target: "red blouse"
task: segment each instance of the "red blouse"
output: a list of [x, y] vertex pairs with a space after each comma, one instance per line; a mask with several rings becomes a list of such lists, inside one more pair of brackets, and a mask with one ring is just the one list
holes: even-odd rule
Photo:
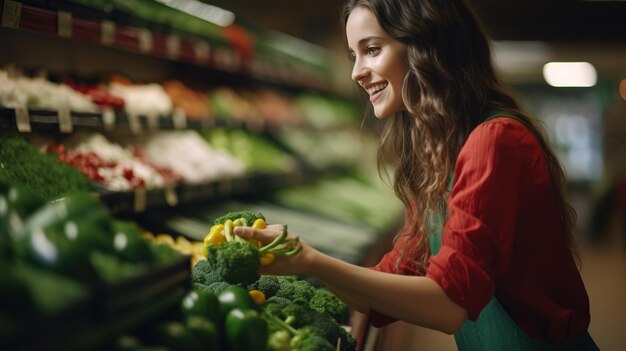
[[[590, 321], [588, 296], [573, 257], [566, 243], [566, 236], [561, 224], [554, 188], [551, 183], [546, 157], [536, 139], [522, 123], [511, 118], [497, 118], [481, 124], [470, 135], [456, 160], [453, 189], [448, 202], [449, 218], [445, 224], [440, 251], [429, 260], [426, 276], [436, 281], [453, 301], [466, 309], [470, 320], [476, 320], [480, 312], [494, 294], [512, 319], [530, 336], [538, 340], [553, 343], [565, 341], [586, 330]], [[420, 274], [404, 262], [396, 269], [396, 260], [403, 247], [408, 243], [403, 233], [392, 249], [374, 269], [386, 272], [408, 275]], [[372, 310], [370, 316], [372, 325], [379, 327], [395, 320]]]

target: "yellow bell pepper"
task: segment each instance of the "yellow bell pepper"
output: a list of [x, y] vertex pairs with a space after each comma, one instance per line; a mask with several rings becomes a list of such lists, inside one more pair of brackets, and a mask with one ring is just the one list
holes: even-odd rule
[[255, 221], [252, 226], [252, 228], [257, 229], [266, 229], [266, 223], [264, 219], [258, 218], [260, 219], [255, 220]]
[[[224, 225], [220, 224], [213, 226], [205, 237], [203, 241], [204, 245], [209, 245], [218, 246], [222, 243], [226, 241], [226, 239], [224, 233]], [[205, 254], [205, 252], [202, 253]]]
[[249, 290], [248, 293], [254, 302], [259, 305], [264, 303], [266, 300], [265, 294], [261, 291], [257, 290]]
[[274, 261], [275, 257], [276, 256], [272, 253], [262, 253], [260, 259], [260, 263], [262, 266], [266, 266], [270, 264]]

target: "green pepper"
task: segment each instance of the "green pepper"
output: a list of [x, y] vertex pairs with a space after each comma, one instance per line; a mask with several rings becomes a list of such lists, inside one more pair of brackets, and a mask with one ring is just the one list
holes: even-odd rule
[[91, 249], [84, 241], [69, 237], [65, 233], [64, 223], [59, 223], [45, 228], [35, 228], [30, 232], [22, 237], [15, 245], [16, 255], [45, 269], [57, 272], [70, 277], [82, 280], [91, 280], [96, 278], [95, 271], [89, 261], [89, 257]]
[[200, 351], [203, 347], [192, 332], [182, 323], [178, 321], [161, 321], [155, 325], [150, 336], [150, 340], [145, 343], [155, 345], [164, 346], [171, 350], [182, 351]]
[[139, 227], [133, 222], [116, 220], [112, 222], [113, 242], [113, 247], [116, 254], [121, 258], [128, 261], [135, 262], [148, 263], [153, 261], [153, 255], [148, 242], [142, 237]]
[[256, 309], [258, 308], [256, 304], [250, 296], [247, 290], [241, 286], [235, 285], [231, 285], [218, 294], [219, 307], [220, 311], [221, 320], [224, 321], [226, 317], [231, 310], [236, 308], [243, 309]]
[[263, 351], [267, 350], [268, 334], [268, 326], [266, 320], [262, 318], [256, 310], [248, 309], [234, 308], [227, 314], [225, 322], [225, 333], [230, 351]]
[[75, 193], [62, 199], [48, 203], [34, 212], [28, 219], [25, 224], [25, 230], [28, 231], [38, 227], [42, 228], [71, 219], [75, 219], [82, 218], [106, 226], [109, 216], [105, 207], [93, 196], [87, 193]]
[[11, 239], [15, 239], [19, 234], [23, 233], [24, 220], [33, 213], [37, 209], [45, 204], [43, 200], [28, 191], [14, 187], [9, 187], [0, 196], [0, 232], [4, 233], [8, 233]]
[[215, 323], [204, 317], [193, 315], [186, 319], [186, 326], [191, 333], [196, 337], [202, 347], [202, 351], [216, 351], [220, 350], [219, 333]]
[[220, 309], [217, 295], [210, 291], [195, 289], [191, 289], [184, 297], [181, 302], [181, 306], [180, 307], [182, 316], [186, 320], [193, 316], [200, 316], [216, 324], [220, 323]]

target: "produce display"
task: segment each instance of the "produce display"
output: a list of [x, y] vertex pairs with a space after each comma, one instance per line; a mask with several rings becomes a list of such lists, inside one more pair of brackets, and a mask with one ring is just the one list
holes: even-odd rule
[[351, 125], [358, 121], [358, 118], [361, 114], [353, 103], [348, 101], [312, 93], [301, 93], [295, 98], [294, 102], [302, 117], [309, 125], [317, 129], [325, 129], [334, 128], [342, 126]]
[[[267, 245], [238, 237], [232, 232], [235, 226], [249, 226], [261, 229], [266, 227], [265, 217], [260, 213], [249, 211], [231, 212], [217, 218], [204, 240], [203, 253], [206, 259], [197, 262], [192, 271], [193, 288], [206, 294], [216, 294], [220, 303], [220, 313], [223, 319], [220, 323], [225, 323], [225, 341], [230, 350], [303, 350], [337, 350], [355, 350], [357, 341], [340, 325], [348, 323], [350, 312], [347, 306], [326, 289], [316, 287], [309, 281], [300, 277], [259, 276], [258, 271], [261, 266], [271, 264], [276, 256], [297, 255], [301, 250], [298, 237], [288, 237], [285, 224], [281, 235]], [[234, 317], [232, 311], [226, 313], [223, 306], [225, 302], [240, 309]], [[241, 326], [245, 320], [250, 326]]]
[[104, 135], [97, 133], [75, 133], [63, 144], [48, 144], [43, 147], [46, 153], [56, 154], [60, 161], [75, 167], [91, 180], [110, 190], [122, 191], [134, 189], [141, 187], [149, 188], [161, 188], [168, 184], [174, 184], [183, 178], [174, 170], [165, 166], [159, 166], [148, 158], [140, 147], [132, 145], [126, 147], [108, 140]]
[[183, 131], [164, 131], [144, 134], [140, 137], [131, 137], [122, 141], [126, 144], [138, 145], [152, 162], [162, 167], [172, 169], [180, 174], [184, 183], [195, 184], [213, 180], [241, 176], [246, 172], [243, 163], [229, 153], [211, 146], [204, 140], [198, 132], [191, 130]]
[[286, 151], [280, 148], [274, 143], [266, 137], [239, 129], [230, 129], [217, 127], [201, 134], [210, 145], [219, 150], [224, 150], [243, 163], [248, 172], [273, 173], [288, 172], [294, 170], [297, 166], [297, 162], [295, 158]]
[[[107, 336], [106, 320], [118, 317], [117, 322], [123, 324], [126, 310], [140, 314], [143, 307], [141, 302], [119, 309], [113, 306], [125, 306], [124, 301], [133, 301], [133, 295], [140, 292], [145, 304], [157, 303], [151, 298], [184, 285], [188, 263], [181, 266], [182, 280], [172, 285], [146, 281], [138, 288], [129, 282], [145, 277], [162, 268], [185, 263], [187, 259], [167, 246], [145, 241], [137, 224], [113, 218], [99, 201], [88, 193], [76, 192], [56, 201], [48, 202], [24, 189], [5, 183], [0, 183], [0, 263], [2, 267], [0, 278], [2, 307], [0, 311], [0, 348], [13, 350], [38, 349], [44, 345], [52, 349], [87, 345]], [[74, 335], [80, 329], [86, 338]], [[135, 324], [143, 321], [134, 316]], [[118, 296], [116, 291], [123, 291], [123, 296]], [[164, 274], [157, 279], [168, 279]]]
[[59, 161], [57, 156], [43, 153], [29, 142], [23, 135], [6, 131], [0, 131], [0, 179], [29, 191], [46, 200], [53, 200], [76, 191], [94, 191], [94, 186], [86, 176], [76, 169]]
[[277, 128], [273, 133], [277, 139], [294, 153], [300, 159], [315, 168], [323, 168], [337, 165], [352, 166], [359, 166], [365, 164], [375, 164], [375, 160], [377, 141], [361, 131], [354, 129], [335, 129], [319, 130], [307, 127], [292, 127]]
[[17, 70], [9, 72], [5, 70], [0, 70], [0, 105], [12, 108], [21, 108], [26, 107], [34, 109], [60, 110], [65, 109], [78, 112], [94, 112], [97, 110], [90, 98], [76, 91], [67, 85], [63, 84], [54, 83], [43, 77], [37, 77], [33, 78], [24, 76]]
[[164, 82], [163, 87], [171, 99], [173, 106], [182, 110], [187, 118], [192, 119], [210, 119], [214, 118], [214, 112], [211, 105], [207, 103], [205, 95], [200, 92], [186, 86], [183, 82], [176, 80]]
[[389, 185], [385, 185], [375, 174], [353, 171], [353, 174], [343, 175], [330, 178], [323, 178], [309, 183], [276, 190], [272, 195], [273, 201], [284, 206], [309, 212], [318, 213], [339, 220], [357, 225], [365, 225], [379, 231], [383, 231], [393, 226], [398, 220], [403, 210], [403, 205], [395, 196]]

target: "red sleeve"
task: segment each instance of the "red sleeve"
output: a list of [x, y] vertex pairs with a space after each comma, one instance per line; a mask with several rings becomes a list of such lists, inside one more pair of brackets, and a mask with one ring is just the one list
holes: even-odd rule
[[524, 193], [527, 176], [524, 165], [525, 151], [520, 140], [528, 139], [530, 134], [522, 124], [509, 118], [500, 118], [480, 125], [472, 132], [460, 152], [455, 166], [454, 185], [448, 203], [449, 216], [444, 228], [441, 248], [437, 255], [430, 258], [426, 276], [436, 281], [453, 301], [466, 308], [470, 320], [476, 320], [480, 312], [494, 293], [494, 280], [509, 266], [519, 202]]

